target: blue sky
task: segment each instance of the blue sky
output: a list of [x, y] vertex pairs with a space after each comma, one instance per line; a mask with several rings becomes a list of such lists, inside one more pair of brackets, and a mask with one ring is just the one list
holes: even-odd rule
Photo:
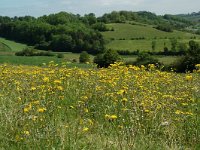
[[81, 14], [81, 15], [92, 12], [98, 16], [103, 14], [107, 12], [110, 12], [114, 10], [121, 10], [142, 11], [144, 10], [153, 12], [157, 14], [174, 14], [187, 13], [196, 12], [200, 11], [200, 0], [0, 0], [0, 16], [23, 16], [27, 15], [36, 16], [40, 16], [46, 14], [54, 13], [58, 12], [63, 11], [71, 12], [75, 14]]

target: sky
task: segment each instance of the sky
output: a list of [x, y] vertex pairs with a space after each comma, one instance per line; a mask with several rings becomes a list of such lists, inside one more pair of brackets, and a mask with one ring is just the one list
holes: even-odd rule
[[97, 17], [103, 14], [115, 10], [144, 11], [149, 11], [155, 13], [159, 15], [168, 14], [185, 14], [195, 12], [199, 12], [200, 10], [199, 5], [200, 7], [200, 0], [0, 0], [0, 16], [11, 16], [9, 17], [18, 16], [23, 16], [28, 15], [38, 17], [38, 16], [47, 15], [52, 13], [56, 13], [62, 11], [70, 12], [76, 14], [80, 14], [82, 15], [90, 13], [95, 13]]

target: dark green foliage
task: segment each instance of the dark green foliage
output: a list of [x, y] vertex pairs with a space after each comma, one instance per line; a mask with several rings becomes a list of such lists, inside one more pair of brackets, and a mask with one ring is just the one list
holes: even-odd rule
[[156, 28], [156, 29], [167, 32], [173, 32], [173, 30], [171, 26], [172, 25], [166, 24], [159, 24]]
[[52, 37], [52, 41], [50, 45], [50, 48], [55, 51], [59, 51], [62, 52], [66, 51], [71, 52], [75, 46], [75, 44], [71, 36], [63, 34], [59, 34], [61, 35], [56, 35]]
[[30, 48], [26, 48], [23, 50], [15, 53], [16, 56], [54, 56], [54, 54], [48, 51], [46, 52], [42, 51], [38, 51], [34, 49]]
[[84, 51], [80, 54], [79, 61], [81, 63], [85, 63], [90, 62], [90, 58], [89, 54], [85, 51]]
[[[95, 24], [97, 20], [93, 13], [81, 18], [80, 16], [71, 14], [63, 12], [56, 14], [52, 14], [48, 16], [43, 16], [36, 19], [32, 17], [21, 17], [10, 18], [0, 17], [0, 36], [4, 37], [11, 40], [17, 41], [31, 45], [35, 45], [35, 48], [45, 50], [62, 51], [79, 52], [84, 51], [95, 54], [104, 51], [104, 41], [103, 37], [99, 32], [92, 29], [89, 25]], [[84, 18], [89, 22], [84, 24], [83, 18]]]
[[165, 46], [164, 49], [164, 54], [165, 52], [166, 56], [169, 51], [168, 47]]
[[93, 30], [94, 29], [102, 32], [109, 31], [109, 30], [105, 24], [100, 22], [98, 23], [96, 23], [92, 25]]
[[189, 43], [189, 48], [186, 52], [186, 55], [176, 62], [174, 66], [176, 68], [177, 72], [183, 72], [188, 71], [192, 72], [195, 68], [196, 63], [197, 64], [200, 64], [200, 48], [199, 44], [192, 40]]
[[57, 58], [64, 58], [64, 54], [60, 53], [58, 53], [57, 56]]
[[146, 65], [145, 66], [149, 64], [160, 64], [158, 60], [151, 56], [150, 54], [143, 52], [144, 53], [139, 53], [138, 57], [135, 63], [135, 65], [140, 65], [138, 66], [142, 65]]
[[122, 59], [120, 57], [119, 55], [116, 51], [112, 50], [107, 50], [106, 52], [102, 54], [98, 54], [94, 59], [94, 64], [95, 62], [98, 66], [99, 67], [108, 67], [109, 65], [114, 63]]

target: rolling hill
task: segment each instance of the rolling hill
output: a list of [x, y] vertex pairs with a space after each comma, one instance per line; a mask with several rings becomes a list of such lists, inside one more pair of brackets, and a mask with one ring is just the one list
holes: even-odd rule
[[26, 47], [28, 46], [25, 44], [15, 42], [10, 40], [6, 40], [5, 38], [0, 38], [0, 52], [13, 52], [20, 51]]
[[174, 30], [173, 32], [166, 32], [155, 29], [152, 25], [146, 25], [123, 23], [110, 23], [112, 24], [107, 24], [108, 28], [114, 28], [114, 31], [112, 31], [102, 32], [102, 34], [107, 41], [109, 41], [106, 45], [107, 48], [117, 50], [148, 50], [148, 51], [152, 49], [152, 41], [156, 41], [156, 51], [160, 51], [163, 50], [164, 46], [166, 46], [170, 49], [170, 43], [171, 39], [176, 38], [179, 42], [183, 43], [187, 43], [189, 40], [194, 39], [198, 41], [200, 41], [200, 35], [193, 34], [191, 33]]

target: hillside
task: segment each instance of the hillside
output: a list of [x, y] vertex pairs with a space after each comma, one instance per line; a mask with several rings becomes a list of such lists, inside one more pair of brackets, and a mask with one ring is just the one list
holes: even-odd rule
[[107, 24], [108, 27], [114, 29], [114, 31], [112, 31], [102, 32], [102, 33], [104, 37], [108, 41], [109, 41], [106, 46], [107, 48], [117, 50], [151, 50], [152, 48], [152, 41], [156, 41], [156, 50], [159, 51], [163, 50], [164, 46], [166, 46], [170, 48], [171, 39], [174, 38], [178, 40], [178, 42], [185, 43], [186, 43], [190, 40], [195, 38], [197, 40], [195, 41], [200, 41], [200, 36], [195, 34], [175, 30], [172, 32], [166, 32], [155, 29], [153, 26], [149, 25], [132, 24], [122, 23], [113, 23], [111, 24]]
[[20, 43], [9, 40], [2, 38], [0, 38], [0, 51], [8, 52], [6, 51], [11, 52], [13, 52], [20, 51], [26, 47], [28, 45]]

